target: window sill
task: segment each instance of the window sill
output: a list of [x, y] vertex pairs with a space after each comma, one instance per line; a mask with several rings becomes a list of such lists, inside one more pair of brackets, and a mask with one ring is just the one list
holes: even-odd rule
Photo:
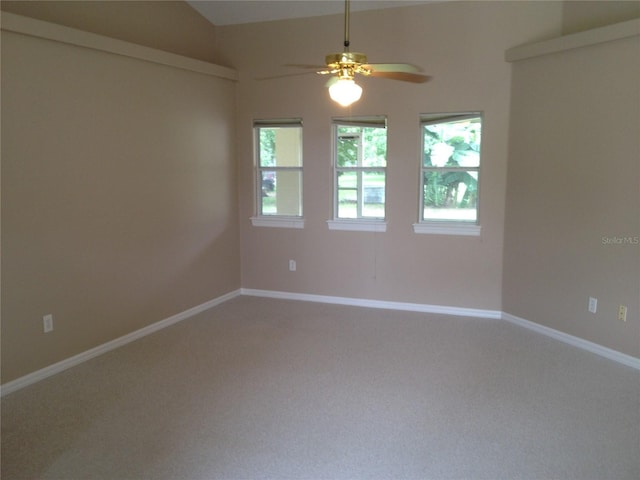
[[250, 217], [251, 222], [254, 227], [268, 227], [283, 228], [304, 229], [304, 219], [301, 217], [286, 217], [280, 216], [268, 217], [263, 216], [259, 217]]
[[419, 234], [433, 234], [446, 235], [469, 236], [480, 236], [482, 226], [474, 224], [452, 223], [415, 223], [413, 226], [414, 233]]
[[327, 222], [329, 230], [355, 231], [378, 232], [386, 232], [387, 223], [382, 220], [377, 221], [367, 220], [328, 220]]

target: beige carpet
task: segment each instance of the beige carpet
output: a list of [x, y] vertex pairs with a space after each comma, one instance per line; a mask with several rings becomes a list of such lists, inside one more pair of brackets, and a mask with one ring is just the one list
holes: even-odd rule
[[2, 398], [2, 479], [460, 479], [640, 479], [640, 375], [638, 371], [502, 321], [444, 316], [247, 297], [239, 297], [204, 313]]

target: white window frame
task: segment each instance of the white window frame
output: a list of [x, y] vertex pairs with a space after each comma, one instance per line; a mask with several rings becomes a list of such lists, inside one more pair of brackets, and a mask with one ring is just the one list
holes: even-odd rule
[[[459, 112], [428, 114], [421, 114], [419, 126], [420, 130], [420, 147], [419, 164], [420, 170], [419, 179], [418, 222], [413, 224], [414, 233], [421, 234], [455, 235], [460, 236], [480, 236], [481, 232], [480, 219], [480, 168], [482, 164], [482, 144], [480, 148], [480, 159], [478, 167], [424, 167], [424, 134], [423, 129], [425, 125], [436, 124], [480, 117], [481, 129], [484, 125], [484, 116], [482, 111], [474, 111], [472, 112]], [[478, 197], [476, 203], [476, 221], [470, 221], [450, 219], [440, 220], [424, 219], [424, 174], [428, 171], [438, 171], [438, 169], [449, 171], [475, 171], [478, 176]]]
[[[294, 228], [299, 229], [304, 228], [303, 207], [303, 163], [302, 152], [303, 130], [302, 132], [303, 122], [301, 118], [291, 118], [289, 119], [276, 119], [254, 120], [253, 125], [254, 153], [254, 180], [255, 210], [256, 214], [250, 218], [252, 225], [258, 227]], [[262, 203], [263, 187], [262, 183], [263, 173], [265, 170], [279, 172], [292, 171], [296, 171], [300, 173], [300, 215], [289, 215], [263, 214], [262, 209]], [[260, 128], [300, 128], [300, 166], [262, 166], [260, 157], [261, 153], [260, 138]]]
[[[367, 127], [384, 127], [388, 133], [386, 116], [378, 115], [374, 116], [348, 117], [337, 117], [332, 119], [332, 157], [333, 179], [333, 219], [327, 221], [329, 230], [386, 232], [386, 197], [387, 175], [388, 158], [385, 158], [385, 167], [368, 167], [362, 166], [362, 158], [359, 159], [357, 167], [338, 167], [337, 159], [338, 137], [338, 128], [342, 126]], [[357, 218], [338, 218], [339, 199], [338, 178], [340, 172], [355, 171], [358, 176], [357, 209], [360, 210], [361, 204], [364, 199], [364, 185], [362, 179], [362, 174], [368, 171], [380, 171], [384, 171], [385, 181], [385, 216], [379, 218], [361, 217], [360, 211]]]

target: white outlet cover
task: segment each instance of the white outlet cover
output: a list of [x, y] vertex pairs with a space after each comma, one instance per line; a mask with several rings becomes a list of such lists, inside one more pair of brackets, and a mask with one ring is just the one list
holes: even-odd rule
[[53, 316], [50, 314], [46, 314], [48, 315], [43, 316], [43, 327], [44, 333], [52, 332], [53, 328]]
[[596, 313], [597, 311], [597, 299], [593, 297], [589, 297], [589, 301], [588, 310], [592, 313]]

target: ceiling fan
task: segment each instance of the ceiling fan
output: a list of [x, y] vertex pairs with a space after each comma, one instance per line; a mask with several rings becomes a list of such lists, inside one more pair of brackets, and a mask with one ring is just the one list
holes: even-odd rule
[[346, 107], [360, 99], [363, 90], [354, 80], [355, 76], [359, 75], [391, 79], [414, 83], [423, 83], [428, 81], [431, 77], [421, 74], [421, 69], [414, 65], [403, 63], [368, 63], [366, 54], [349, 51], [350, 0], [345, 0], [344, 44], [344, 50], [340, 53], [332, 53], [325, 56], [326, 65], [286, 65], [293, 67], [315, 70], [317, 74], [326, 75], [334, 75], [327, 84], [330, 97], [339, 104]]

